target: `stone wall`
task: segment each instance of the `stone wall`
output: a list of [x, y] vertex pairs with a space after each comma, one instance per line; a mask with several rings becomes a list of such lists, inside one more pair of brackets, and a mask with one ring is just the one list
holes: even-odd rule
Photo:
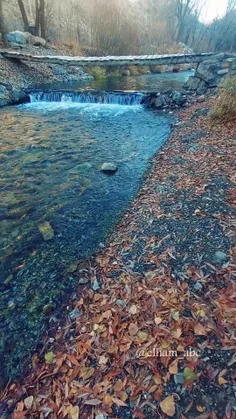
[[208, 89], [214, 88], [218, 86], [224, 77], [228, 74], [236, 74], [236, 59], [229, 59], [225, 61], [221, 59], [217, 60], [208, 60], [204, 61], [197, 66], [196, 72], [194, 76], [191, 76], [184, 86], [185, 89], [195, 92], [200, 95], [205, 94]]

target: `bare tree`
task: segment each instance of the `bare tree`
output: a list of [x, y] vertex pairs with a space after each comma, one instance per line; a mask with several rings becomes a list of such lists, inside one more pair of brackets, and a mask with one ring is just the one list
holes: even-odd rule
[[40, 23], [41, 31], [41, 35], [44, 39], [46, 36], [45, 19], [45, 0], [40, 0]]
[[4, 45], [8, 44], [7, 43], [6, 32], [4, 20], [3, 11], [3, 0], [0, 0], [0, 33], [2, 36], [2, 40]]
[[25, 33], [26, 32], [30, 32], [29, 22], [28, 19], [25, 8], [23, 0], [17, 0], [18, 2], [19, 7], [21, 14], [24, 26]]

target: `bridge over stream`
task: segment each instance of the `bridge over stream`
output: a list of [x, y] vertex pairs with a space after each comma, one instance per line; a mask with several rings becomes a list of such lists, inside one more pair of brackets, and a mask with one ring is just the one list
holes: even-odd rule
[[131, 65], [140, 66], [163, 65], [172, 65], [200, 63], [208, 59], [219, 60], [223, 61], [233, 57], [233, 54], [200, 53], [194, 54], [182, 54], [160, 55], [151, 55], [129, 56], [110, 56], [100, 57], [92, 56], [94, 57], [72, 56], [36, 55], [15, 51], [0, 50], [0, 54], [5, 58], [20, 61], [27, 61], [52, 64], [57, 64], [73, 66], [84, 66], [88, 67], [99, 66], [109, 67], [116, 66], [133, 66]]

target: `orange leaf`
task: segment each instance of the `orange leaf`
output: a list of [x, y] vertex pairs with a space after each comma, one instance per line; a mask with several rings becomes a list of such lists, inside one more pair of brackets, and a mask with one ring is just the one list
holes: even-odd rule
[[197, 323], [194, 327], [194, 333], [197, 335], [206, 335], [206, 329], [199, 323]]
[[122, 390], [123, 388], [123, 383], [121, 379], [118, 379], [114, 386], [113, 385], [113, 389], [114, 391], [118, 391], [118, 392]]
[[26, 415], [27, 411], [23, 411], [21, 412], [14, 412], [12, 418], [13, 419], [24, 419], [26, 418], [25, 413]]
[[173, 361], [169, 367], [169, 372], [172, 374], [177, 374], [178, 372], [178, 359], [177, 359]]
[[205, 407], [200, 406], [202, 405], [197, 405], [196, 408], [200, 413], [201, 411], [201, 413], [205, 411]]
[[161, 398], [163, 391], [161, 386], [159, 386], [155, 392], [154, 394], [154, 398], [156, 401], [160, 401], [161, 399]]
[[160, 401], [160, 406], [163, 413], [168, 414], [166, 415], [173, 417], [175, 413], [175, 405], [173, 396], [167, 396], [161, 403]]
[[218, 379], [218, 383], [221, 385], [228, 383], [227, 382], [223, 377], [219, 377]]
[[112, 399], [110, 395], [111, 394], [106, 393], [103, 399], [103, 403], [104, 405], [108, 405], [112, 404]]
[[25, 402], [21, 401], [17, 403], [17, 412], [23, 412], [24, 408], [24, 403]]

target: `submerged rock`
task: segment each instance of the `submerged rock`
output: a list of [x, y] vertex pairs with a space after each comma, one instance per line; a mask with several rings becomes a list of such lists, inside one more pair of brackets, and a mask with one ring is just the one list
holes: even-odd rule
[[43, 239], [46, 241], [50, 240], [54, 238], [54, 231], [51, 226], [49, 222], [45, 222], [41, 224], [40, 223], [39, 228], [38, 226], [39, 230], [43, 236]]
[[101, 167], [101, 171], [103, 171], [105, 173], [112, 173], [116, 172], [118, 168], [117, 167], [114, 163], [103, 163]]
[[83, 163], [78, 165], [69, 170], [69, 173], [72, 174], [76, 174], [81, 173], [88, 170], [92, 168], [92, 166], [89, 162], [85, 162]]

